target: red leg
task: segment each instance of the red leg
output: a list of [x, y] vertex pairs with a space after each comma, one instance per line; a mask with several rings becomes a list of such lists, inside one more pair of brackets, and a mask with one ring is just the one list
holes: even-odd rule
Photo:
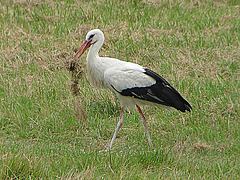
[[146, 119], [141, 109], [138, 105], [136, 105], [141, 116], [142, 123], [144, 127], [147, 137], [150, 147], [152, 147], [152, 143], [149, 135], [148, 129], [146, 123]]

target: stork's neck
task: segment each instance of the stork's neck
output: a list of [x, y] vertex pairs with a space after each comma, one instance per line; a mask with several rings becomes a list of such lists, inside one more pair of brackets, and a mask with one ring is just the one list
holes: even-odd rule
[[91, 46], [87, 56], [87, 65], [89, 77], [91, 84], [97, 87], [103, 86], [103, 80], [104, 80], [103, 76], [105, 68], [104, 67], [104, 63], [101, 63], [98, 53], [103, 43], [99, 42], [97, 42]]
[[104, 42], [98, 41], [96, 43], [91, 46], [87, 56], [87, 61], [92, 60], [94, 60], [98, 58], [100, 56], [98, 54], [101, 47], [102, 47], [103, 43]]

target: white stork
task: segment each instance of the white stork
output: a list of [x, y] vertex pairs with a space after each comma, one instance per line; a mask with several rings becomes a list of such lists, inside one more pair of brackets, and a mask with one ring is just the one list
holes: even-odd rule
[[120, 101], [121, 105], [120, 119], [117, 125], [117, 127], [110, 143], [109, 149], [111, 149], [118, 132], [123, 123], [123, 116], [124, 108], [131, 106], [136, 106], [141, 116], [142, 123], [144, 127], [146, 134], [150, 146], [151, 148], [152, 144], [148, 131], [145, 117], [141, 110], [140, 105], [158, 105], [168, 107], [172, 107], [183, 112], [188, 111], [192, 109], [190, 104], [180, 95], [178, 91], [173, 88], [166, 80], [156, 73], [135, 63], [125, 62], [117, 59], [105, 57], [99, 57], [98, 53], [104, 42], [104, 35], [102, 31], [98, 29], [94, 29], [87, 33], [85, 42], [82, 45], [77, 52], [75, 56], [76, 56], [80, 53], [79, 57], [83, 54], [86, 49], [90, 47], [87, 57], [87, 65], [89, 77], [91, 84], [97, 87], [105, 87], [111, 90], [117, 97]]

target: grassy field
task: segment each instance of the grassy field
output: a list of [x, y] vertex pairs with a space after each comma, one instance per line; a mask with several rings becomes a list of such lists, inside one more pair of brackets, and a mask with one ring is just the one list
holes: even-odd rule
[[[81, 1], [67, 0], [61, 1], [27, 0], [2, 0], [0, 4], [0, 93], [0, 179], [240, 179], [240, 109], [239, 105], [240, 89], [240, 4], [239, 0], [161, 0], [123, 1], [99, 0]], [[124, 124], [115, 141], [111, 153], [107, 150], [118, 121], [120, 110], [119, 102], [108, 90], [92, 88], [88, 81], [85, 64], [86, 53], [79, 59], [77, 72], [81, 72], [81, 76], [73, 76], [69, 70], [74, 54], [85, 39], [86, 32], [99, 27], [105, 34], [105, 43], [99, 55], [113, 57], [126, 61], [138, 63], [155, 71], [166, 79], [189, 101], [193, 108], [192, 113], [170, 112], [153, 107], [145, 107], [144, 110], [154, 149], [150, 149], [138, 114], [134, 108], [126, 111]]]

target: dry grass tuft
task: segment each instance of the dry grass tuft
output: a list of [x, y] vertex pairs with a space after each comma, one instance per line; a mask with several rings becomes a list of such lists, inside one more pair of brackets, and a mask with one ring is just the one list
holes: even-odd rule
[[80, 62], [75, 58], [72, 59], [71, 56], [65, 63], [65, 65], [66, 69], [70, 72], [71, 76], [71, 82], [72, 80], [71, 89], [73, 95], [76, 96], [80, 94], [79, 92], [80, 88], [78, 87], [79, 81], [82, 77], [84, 73], [84, 69], [82, 63]]
[[81, 80], [83, 76], [84, 72], [84, 68], [81, 62], [78, 61], [78, 59], [70, 57], [69, 57], [65, 63], [65, 65], [66, 69], [70, 72], [71, 76], [71, 84], [70, 86], [72, 94], [77, 97], [78, 101], [75, 102], [77, 102], [74, 106], [75, 114], [77, 117], [81, 117], [81, 119], [85, 120], [87, 119], [86, 114], [82, 105], [81, 104], [81, 100], [82, 102], [80, 95], [81, 95], [79, 85], [79, 80]]
[[194, 144], [193, 145], [195, 151], [199, 151], [210, 150], [211, 148], [211, 146], [204, 142], [199, 142], [201, 141], [197, 142]]
[[212, 149], [212, 147], [205, 142], [199, 141], [198, 141], [193, 144], [190, 143], [190, 140], [185, 140], [187, 141], [180, 142], [176, 142], [174, 146], [173, 145], [173, 150], [177, 151], [181, 151], [184, 155], [185, 153], [189, 154], [192, 151], [198, 152], [203, 151], [208, 151]]

